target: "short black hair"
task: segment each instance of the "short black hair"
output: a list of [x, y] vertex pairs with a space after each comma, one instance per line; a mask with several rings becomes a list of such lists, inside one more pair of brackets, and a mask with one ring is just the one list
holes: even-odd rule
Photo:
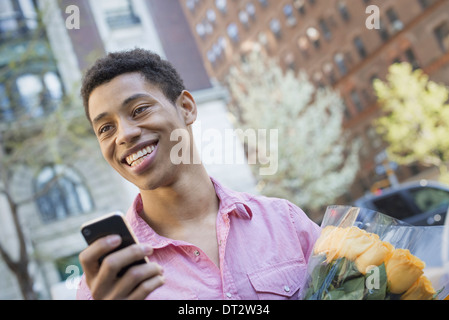
[[91, 121], [89, 111], [88, 101], [91, 93], [95, 88], [110, 81], [114, 78], [125, 73], [138, 72], [150, 83], [159, 87], [164, 94], [174, 104], [185, 87], [182, 79], [173, 65], [169, 62], [163, 59], [157, 54], [148, 50], [137, 48], [135, 49], [109, 53], [104, 57], [97, 60], [86, 72], [82, 80], [81, 93], [87, 118]]

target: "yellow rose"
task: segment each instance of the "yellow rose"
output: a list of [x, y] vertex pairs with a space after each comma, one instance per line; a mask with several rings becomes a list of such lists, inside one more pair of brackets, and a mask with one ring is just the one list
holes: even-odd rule
[[415, 281], [423, 274], [423, 270], [425, 266], [424, 262], [410, 253], [410, 251], [406, 249], [397, 249], [386, 259], [386, 273], [390, 286], [390, 290], [392, 293], [399, 294], [404, 292], [410, 288]]
[[343, 239], [339, 242], [339, 247], [337, 250], [337, 257], [344, 257], [354, 262], [359, 256], [370, 248], [378, 240], [378, 236], [374, 234], [365, 231], [359, 228], [355, 227], [351, 227], [349, 228], [343, 228], [344, 232], [341, 235]]
[[378, 236], [375, 234], [369, 233], [359, 228], [355, 227], [342, 228], [331, 226], [327, 226], [322, 231], [321, 235], [315, 245], [314, 254], [325, 253], [329, 262], [335, 259], [344, 257], [352, 261], [354, 261], [363, 253], [375, 244], [380, 241]]
[[328, 249], [330, 244], [330, 240], [329, 238], [336, 228], [337, 227], [332, 226], [328, 226], [323, 229], [322, 229], [320, 237], [317, 240], [314, 246], [314, 253], [317, 254], [322, 253], [326, 253]]
[[372, 246], [370, 247], [357, 258], [355, 262], [357, 268], [362, 274], [366, 274], [370, 266], [377, 266], [381, 265], [392, 252], [394, 248], [390, 243], [378, 240], [374, 242]]
[[401, 297], [401, 300], [431, 300], [435, 294], [436, 292], [432, 285], [432, 284], [428, 278], [423, 275], [414, 283]]
[[337, 252], [341, 245], [343, 233], [343, 229], [337, 227], [329, 226], [322, 230], [322, 234], [315, 244], [315, 254], [322, 253], [326, 253], [327, 261], [330, 262], [339, 257], [336, 256]]
[[327, 226], [322, 232], [322, 234], [318, 240], [315, 245], [315, 253], [325, 253], [327, 257], [327, 261], [330, 262], [335, 259], [342, 257], [341, 252], [342, 247], [345, 240], [348, 234], [348, 228], [343, 228], [331, 226]]

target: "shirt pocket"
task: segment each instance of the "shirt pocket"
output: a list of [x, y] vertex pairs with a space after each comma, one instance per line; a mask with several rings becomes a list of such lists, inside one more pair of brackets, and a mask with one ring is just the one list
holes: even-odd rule
[[259, 268], [247, 273], [249, 279], [257, 295], [260, 300], [296, 299], [298, 298], [299, 291], [303, 285], [307, 271], [306, 263], [301, 259], [296, 260], [290, 260]]

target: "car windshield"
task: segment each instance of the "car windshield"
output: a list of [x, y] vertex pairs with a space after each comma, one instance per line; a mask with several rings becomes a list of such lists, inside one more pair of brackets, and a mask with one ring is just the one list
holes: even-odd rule
[[404, 201], [399, 193], [398, 193], [385, 197], [383, 197], [373, 201], [374, 204], [379, 212], [383, 213], [390, 216], [400, 220], [409, 217], [411, 213], [411, 211], [409, 207]]
[[410, 190], [410, 195], [413, 197], [414, 201], [421, 212], [431, 211], [440, 207], [447, 207], [449, 204], [449, 194], [447, 191], [433, 188], [418, 188]]

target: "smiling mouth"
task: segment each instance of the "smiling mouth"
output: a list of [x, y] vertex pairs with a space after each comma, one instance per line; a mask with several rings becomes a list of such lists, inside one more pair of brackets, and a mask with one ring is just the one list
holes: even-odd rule
[[135, 153], [132, 154], [126, 157], [125, 160], [128, 165], [132, 167], [134, 167], [138, 165], [144, 161], [147, 157], [149, 157], [156, 147], [157, 143], [157, 142], [143, 148]]

